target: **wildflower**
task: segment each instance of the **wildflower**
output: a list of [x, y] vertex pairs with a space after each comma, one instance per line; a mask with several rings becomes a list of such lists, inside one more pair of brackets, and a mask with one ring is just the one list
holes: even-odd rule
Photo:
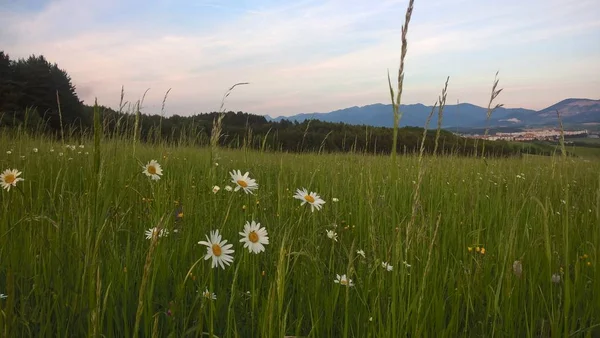
[[336, 279], [333, 281], [336, 283], [345, 286], [350, 287], [354, 286], [352, 279], [348, 279], [346, 275], [345, 274], [340, 276], [341, 275], [336, 274]]
[[556, 273], [552, 275], [551, 280], [552, 282], [556, 284], [560, 283], [561, 279], [560, 275], [557, 273]]
[[362, 250], [357, 250], [356, 253], [364, 258], [366, 258], [366, 256], [364, 250], [360, 249]]
[[591, 265], [593, 264], [589, 261], [585, 264], [589, 267], [593, 266]]
[[403, 261], [403, 265], [404, 263], [405, 267], [410, 268], [411, 266], [411, 264], [410, 264], [405, 261]]
[[484, 255], [486, 251], [486, 249], [482, 247], [480, 251], [480, 254]]
[[0, 293], [0, 299], [4, 299], [8, 298], [8, 296], [2, 293]]
[[471, 247], [469, 247], [467, 248], [468, 252], [472, 252], [473, 248]]
[[314, 209], [320, 210], [325, 202], [326, 201], [322, 200], [318, 194], [314, 192], [310, 192], [310, 195], [306, 189], [297, 189], [296, 193], [293, 197], [297, 199], [302, 200], [301, 206], [307, 203], [311, 204], [311, 212], [314, 212]]
[[63, 152], [59, 152], [59, 154], [57, 154], [61, 157], [64, 156]]
[[215, 185], [212, 189], [212, 191], [215, 195], [220, 189], [220, 187]]
[[382, 262], [382, 267], [388, 271], [388, 272], [393, 270], [393, 266], [392, 266], [387, 262]]
[[38, 148], [34, 148], [31, 150], [35, 153], [39, 152], [38, 151]]
[[0, 175], [0, 186], [8, 191], [10, 191], [11, 186], [12, 187], [16, 187], [17, 182], [25, 180], [22, 178], [17, 177], [23, 174], [16, 169], [7, 169], [1, 174]]
[[87, 151], [83, 154], [88, 155], [89, 155], [89, 151], [88, 153]]
[[207, 252], [204, 258], [206, 260], [212, 257], [212, 268], [219, 266], [225, 270], [225, 265], [230, 265], [233, 260], [233, 256], [230, 254], [234, 253], [233, 246], [232, 244], [227, 244], [227, 240], [222, 240], [222, 236], [220, 235], [218, 230], [210, 231], [210, 237], [207, 235], [206, 237], [207, 241], [199, 241], [198, 244], [207, 246]]
[[337, 233], [335, 231], [331, 230], [326, 230], [327, 237], [337, 242]]
[[158, 180], [160, 179], [160, 175], [162, 175], [162, 169], [160, 165], [157, 161], [153, 160], [152, 159], [149, 163], [142, 167], [144, 168], [143, 172], [146, 176], [150, 177], [153, 180]]
[[242, 237], [240, 240], [240, 242], [244, 243], [244, 248], [248, 248], [249, 252], [257, 254], [266, 250], [264, 246], [269, 244], [268, 232], [265, 227], [260, 228], [260, 223], [256, 223], [255, 221], [250, 222], [246, 222], [243, 232], [238, 232]]
[[231, 192], [233, 189], [231, 186], [227, 185], [226, 184], [225, 189], [226, 191]]
[[339, 199], [334, 197], [333, 199], [332, 197], [332, 202], [337, 202], [335, 203], [339, 202]]
[[476, 252], [480, 252], [481, 248], [480, 250], [480, 247], [477, 246], [475, 249]]
[[158, 237], [165, 237], [169, 235], [169, 231], [167, 229], [163, 229], [156, 227], [146, 230], [145, 233], [146, 239], [152, 239], [153, 236], [156, 232]]
[[231, 182], [237, 185], [234, 190], [237, 192], [238, 190], [243, 189], [245, 193], [253, 194], [252, 190], [258, 189], [258, 185], [255, 180], [248, 177], [249, 173], [250, 172], [246, 172], [243, 176], [240, 170], [230, 172], [230, 177], [231, 175], [232, 180]]
[[513, 267], [513, 272], [516, 276], [520, 278], [522, 274], [522, 263], [518, 260], [517, 260], [513, 262], [512, 269]]
[[51, 147], [50, 152], [54, 152], [55, 151], [53, 147], [52, 149]]
[[10, 150], [6, 152], [7, 155], [11, 155], [12, 153], [12, 151]]
[[211, 300], [216, 300], [216, 296], [215, 293], [211, 293], [207, 288], [202, 294], [203, 297], [208, 299]]
[[83, 146], [85, 145], [81, 144], [80, 143], [79, 148], [83, 149], [85, 147]]

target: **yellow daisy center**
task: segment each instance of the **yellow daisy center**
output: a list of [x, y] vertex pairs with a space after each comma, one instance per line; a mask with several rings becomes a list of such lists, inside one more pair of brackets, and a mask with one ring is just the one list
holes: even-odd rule
[[7, 184], [11, 184], [16, 180], [16, 176], [13, 174], [9, 174], [5, 175], [4, 179]]
[[259, 239], [259, 237], [255, 231], [253, 231], [248, 234], [248, 239], [253, 243], [257, 243]]
[[248, 187], [248, 183], [244, 180], [237, 180], [237, 182], [236, 180], [237, 184], [243, 188], [244, 188]]
[[213, 255], [218, 257], [221, 256], [222, 252], [221, 246], [218, 244], [214, 244], [213, 243], [212, 248]]
[[349, 282], [345, 279], [341, 279], [340, 282], [341, 285], [347, 285], [348, 283]]
[[310, 196], [311, 195], [308, 195], [304, 196], [304, 198], [307, 202], [312, 203], [316, 202], [315, 201], [314, 197]]
[[147, 170], [150, 174], [155, 175], [156, 173], [156, 167], [152, 165], [148, 166]]

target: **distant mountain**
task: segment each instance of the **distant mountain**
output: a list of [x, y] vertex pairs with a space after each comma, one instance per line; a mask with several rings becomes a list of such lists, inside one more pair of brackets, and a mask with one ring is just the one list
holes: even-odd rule
[[[505, 128], [553, 125], [557, 124], [556, 110], [560, 112], [563, 122], [567, 124], [580, 124], [593, 122], [600, 123], [600, 100], [570, 98], [539, 111], [521, 108], [499, 108], [494, 111], [490, 120], [490, 127]], [[389, 127], [393, 126], [392, 104], [373, 104], [367, 106], [347, 108], [326, 113], [308, 113], [295, 115], [287, 117], [267, 118], [268, 120], [279, 121], [283, 119], [299, 122], [310, 119], [316, 119], [327, 122], [340, 122], [357, 125], [368, 125], [382, 127]], [[486, 120], [487, 108], [466, 103], [455, 105], [447, 105], [444, 110], [442, 128], [480, 128], [486, 126]], [[402, 105], [400, 110], [403, 114], [400, 126], [410, 126], [423, 127], [433, 107], [420, 104]], [[437, 107], [430, 123], [430, 128], [437, 127]]]
[[[367, 125], [383, 127], [389, 127], [393, 126], [393, 112], [391, 104], [374, 104], [360, 107], [352, 107], [334, 111], [327, 113], [313, 113], [301, 114], [285, 117], [269, 118], [277, 122], [283, 119], [300, 122], [309, 119], [316, 119], [328, 122], [340, 122], [358, 125]], [[442, 128], [449, 128], [458, 126], [467, 127], [476, 127], [485, 125], [487, 110], [488, 109], [467, 103], [455, 105], [448, 105], [444, 108], [442, 123]], [[413, 104], [411, 105], [401, 105], [401, 111], [403, 114], [400, 125], [407, 126], [423, 127], [433, 107], [420, 104]], [[516, 109], [500, 108], [494, 111], [494, 116], [500, 118], [511, 118], [508, 116], [534, 114], [535, 111], [520, 108]], [[432, 127], [437, 126], [437, 119], [438, 111], [437, 107], [430, 123]]]
[[[564, 124], [575, 125], [579, 125], [587, 123], [600, 123], [600, 100], [570, 98], [559, 102], [551, 106], [531, 114], [510, 114], [507, 119], [520, 120], [516, 125], [529, 126], [545, 126], [549, 125], [556, 126], [558, 123], [557, 111], [558, 111]], [[501, 121], [495, 120], [495, 125]]]

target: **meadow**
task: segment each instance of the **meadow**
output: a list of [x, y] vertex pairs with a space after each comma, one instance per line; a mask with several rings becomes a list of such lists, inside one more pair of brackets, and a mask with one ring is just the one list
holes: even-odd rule
[[[83, 138], [60, 141], [19, 131], [0, 132], [0, 170], [17, 169], [22, 179], [0, 192], [0, 242], [0, 331], [4, 337], [41, 336], [174, 337], [276, 337], [293, 336], [326, 337], [556, 337], [560, 336], [595, 337], [600, 335], [600, 282], [597, 270], [600, 241], [600, 162], [571, 157], [484, 158], [449, 156], [378, 156], [363, 154], [299, 154], [193, 147], [183, 143], [146, 145], [122, 138]], [[258, 222], [269, 234], [263, 252], [251, 252], [239, 239], [255, 243], [256, 237], [243, 233], [245, 223]], [[217, 229], [227, 243], [201, 245]], [[232, 261], [213, 267], [212, 258], [226, 258], [231, 243]], [[245, 193], [252, 181], [230, 175], [236, 169], [259, 185]], [[299, 188], [319, 196], [293, 198]], [[154, 159], [162, 167], [157, 171], [146, 167]], [[324, 200], [313, 212], [310, 201]], [[264, 231], [254, 233], [264, 240]]]

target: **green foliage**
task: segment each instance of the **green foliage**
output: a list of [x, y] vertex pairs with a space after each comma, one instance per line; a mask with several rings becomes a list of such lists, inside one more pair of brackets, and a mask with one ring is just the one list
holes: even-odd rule
[[[222, 122], [222, 134], [219, 140], [221, 146], [235, 149], [245, 147], [249, 149], [294, 152], [346, 152], [380, 154], [389, 154], [392, 149], [392, 128], [351, 125], [311, 120], [300, 122], [284, 120], [278, 121], [267, 121], [265, 117], [246, 113], [229, 111], [225, 113]], [[166, 118], [159, 115], [140, 115], [141, 130], [139, 136], [143, 142], [154, 144], [162, 142], [182, 142], [189, 145], [208, 146], [214, 121], [218, 116], [218, 112], [185, 116], [174, 115]], [[473, 140], [460, 137], [450, 132], [442, 130], [438, 142], [438, 153], [445, 154], [468, 155], [481, 152], [483, 147]], [[106, 135], [132, 137], [135, 118], [135, 114], [121, 113], [106, 107], [101, 107]], [[552, 148], [527, 147], [502, 141], [487, 142], [485, 149], [487, 157], [519, 156], [523, 154], [531, 154], [548, 155], [552, 154]], [[404, 127], [399, 129], [397, 148], [399, 153], [409, 154], [418, 152], [424, 129], [415, 127]], [[431, 130], [426, 133], [424, 153], [432, 154], [435, 147], [436, 130]], [[91, 116], [94, 108], [84, 106], [85, 115]]]
[[62, 124], [74, 128], [80, 128], [84, 126], [89, 126], [91, 120], [83, 119], [83, 108], [82, 103], [77, 96], [74, 86], [69, 75], [56, 64], [52, 64], [43, 57], [33, 55], [26, 59], [11, 61], [7, 54], [0, 52], [0, 113], [9, 116], [2, 119], [7, 121], [11, 120], [25, 122], [25, 111], [30, 109], [36, 111], [39, 117], [47, 122], [47, 126], [52, 130], [59, 130], [61, 126], [61, 118], [59, 114], [59, 102], [62, 115]]

